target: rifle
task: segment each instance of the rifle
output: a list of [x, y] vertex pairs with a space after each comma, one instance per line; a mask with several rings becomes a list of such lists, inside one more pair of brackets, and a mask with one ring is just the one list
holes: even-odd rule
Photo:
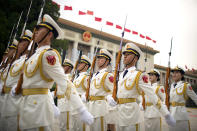
[[102, 31], [102, 26], [101, 28], [100, 35], [99, 36], [99, 40], [97, 41], [97, 45], [96, 49], [94, 53], [93, 61], [92, 61], [90, 69], [90, 73], [87, 81], [88, 85], [87, 83], [86, 95], [86, 99], [88, 102], [89, 98], [89, 94], [90, 86], [91, 79], [93, 75], [95, 67], [96, 59], [96, 55], [98, 50], [98, 46], [100, 42], [100, 38]]
[[82, 54], [82, 50], [81, 52], [80, 50], [78, 60], [76, 61], [73, 71], [72, 77], [70, 78], [72, 78], [71, 81], [73, 81], [75, 77], [76, 74], [78, 73], [77, 68], [77, 67], [80, 62]]
[[120, 43], [120, 47], [118, 52], [118, 56], [117, 56], [115, 69], [114, 74], [114, 79], [115, 77], [113, 84], [114, 84], [112, 96], [115, 101], [117, 100], [117, 90], [118, 86], [117, 88], [118, 84], [119, 76], [120, 62], [122, 55], [122, 53], [123, 39], [125, 31], [125, 27], [127, 19], [127, 15], [126, 17], [123, 30], [121, 39]]
[[12, 27], [11, 33], [9, 37], [9, 39], [6, 50], [8, 49], [10, 42], [12, 38], [13, 32], [16, 24], [14, 24], [13, 29]]
[[170, 69], [171, 71], [170, 66], [170, 59], [172, 47], [173, 36], [171, 39], [171, 45], [169, 55], [168, 68], [166, 70], [166, 75], [165, 86], [165, 90], [166, 98], [165, 103], [169, 111], [170, 104], [169, 106], [169, 88], [170, 90], [169, 84], [170, 80], [169, 82], [170, 74]]
[[32, 2], [34, 0], [31, 0], [27, 14], [24, 25], [22, 31], [21, 36], [20, 36], [21, 38], [24, 34], [26, 26], [28, 19], [29, 13], [31, 8]]
[[[35, 46], [35, 42], [33, 41], [35, 34], [35, 29], [34, 27], [33, 35], [30, 43], [28, 47], [28, 53], [29, 51], [28, 55], [25, 60], [24, 63], [24, 65], [26, 61], [30, 58], [33, 53]], [[21, 93], [22, 89], [23, 79], [23, 71], [20, 75], [17, 85], [16, 89], [15, 90], [15, 94], [17, 94], [17, 95]], [[41, 22], [41, 18], [43, 11], [44, 6], [45, 4], [45, 0], [43, 0], [43, 4], [40, 12], [37, 24], [39, 24]]]
[[[42, 6], [40, 12], [37, 23], [37, 26], [40, 22], [41, 24], [43, 11], [45, 4], [45, 0], [43, 0]], [[35, 48], [35, 42], [32, 41], [31, 46], [32, 49], [31, 49], [29, 53], [28, 58], [32, 55]], [[33, 33], [32, 39], [33, 38], [35, 31], [35, 27]]]
[[[5, 79], [4, 85], [3, 86], [2, 93], [5, 93], [6, 79], [7, 81], [8, 74], [13, 62], [14, 62], [14, 61], [16, 57], [17, 51], [16, 49], [15, 55], [14, 53], [11, 59], [10, 58], [11, 61], [9, 66], [8, 69]], [[14, 35], [13, 40], [14, 40], [17, 34], [19, 24], [23, 13], [23, 11], [22, 11], [19, 17], [18, 22], [16, 28], [14, 32]], [[9, 57], [6, 63], [7, 64], [8, 60], [9, 61]], [[9, 45], [9, 44], [8, 42], [7, 49]], [[12, 34], [12, 33], [11, 32], [11, 34]], [[6, 66], [7, 66], [7, 65], [6, 65]]]
[[[142, 104], [144, 111], [146, 107], [145, 102], [145, 94], [142, 90]], [[146, 67], [147, 57], [147, 53], [148, 47], [146, 43], [145, 42], [146, 50], [146, 55], [144, 61], [145, 59], [145, 63], [144, 72], [146, 72]]]
[[19, 24], [23, 13], [23, 11], [22, 11], [19, 18], [15, 31], [15, 33], [13, 39], [15, 39], [17, 34]]

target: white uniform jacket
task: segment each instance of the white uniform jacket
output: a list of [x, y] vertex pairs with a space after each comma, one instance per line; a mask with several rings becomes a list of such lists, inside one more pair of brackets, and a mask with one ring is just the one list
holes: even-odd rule
[[99, 71], [100, 72], [94, 73], [94, 74], [91, 80], [90, 86], [90, 90], [89, 97], [90, 95], [90, 100], [88, 104], [89, 110], [90, 112], [94, 117], [95, 118], [99, 117], [104, 116], [108, 113], [108, 105], [105, 99], [101, 100], [93, 100], [92, 102], [91, 97], [105, 97], [110, 94], [113, 88], [113, 74], [108, 72], [107, 73], [107, 68], [105, 68]]
[[[60, 58], [59, 53], [52, 49], [49, 48], [51, 47], [47, 45], [36, 49], [36, 52], [27, 60], [25, 64], [25, 68], [23, 78], [23, 82], [22, 86], [23, 92], [23, 101], [21, 102], [20, 111], [20, 121], [19, 121], [21, 130], [22, 129], [26, 129], [35, 128], [43, 126], [49, 126], [53, 124], [54, 113], [53, 112], [53, 106], [50, 100], [51, 100], [50, 96], [48, 94], [48, 89], [52, 88], [52, 86], [54, 82], [55, 81], [59, 87], [57, 93], [59, 95], [64, 95], [66, 91], [67, 93], [66, 97], [68, 97], [73, 105], [73, 108], [77, 109], [82, 107], [83, 106], [84, 106], [78, 95], [78, 94], [75, 89], [74, 86], [70, 80], [69, 81], [65, 75], [65, 74], [60, 62], [61, 62]], [[40, 93], [45, 93], [43, 94], [38, 94]], [[33, 94], [35, 95], [30, 95]]]
[[[150, 102], [151, 102], [155, 105], [159, 104], [158, 108], [161, 104], [158, 103], [160, 103], [160, 101], [154, 91], [153, 88], [150, 87], [150, 84], [148, 84], [148, 76], [145, 74], [138, 71], [137, 71], [135, 67], [130, 67], [128, 70], [127, 74], [126, 74], [123, 79], [123, 75], [125, 71], [122, 72], [119, 77], [118, 87], [117, 98], [119, 99], [124, 98], [122, 99], [128, 98], [132, 98], [136, 99], [142, 92], [143, 91], [146, 95], [150, 96]], [[135, 102], [129, 102], [131, 103], [118, 104], [117, 106], [118, 112], [117, 110], [118, 122], [119, 126], [125, 126], [134, 125], [139, 123], [143, 121], [143, 116], [140, 112], [140, 110], [139, 105]], [[170, 113], [166, 110], [162, 113], [162, 114]]]
[[175, 119], [176, 120], [189, 120], [189, 118], [187, 110], [185, 106], [186, 100], [189, 96], [197, 105], [197, 96], [193, 90], [190, 84], [182, 81], [179, 81], [175, 87], [174, 86], [175, 83], [172, 83], [170, 90], [170, 110], [171, 114]]

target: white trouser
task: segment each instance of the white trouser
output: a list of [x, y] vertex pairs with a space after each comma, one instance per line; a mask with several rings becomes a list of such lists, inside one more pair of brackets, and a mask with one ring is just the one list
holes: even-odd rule
[[0, 131], [6, 131], [7, 125], [6, 118], [1, 116], [0, 114]]
[[169, 131], [189, 131], [189, 121], [187, 120], [177, 120], [176, 122], [176, 126], [174, 127], [170, 127], [169, 125]]
[[73, 127], [72, 118], [69, 111], [65, 112], [61, 112], [59, 119], [60, 123], [59, 121], [60, 125], [60, 130], [62, 131], [71, 130]]
[[5, 117], [6, 124], [7, 128], [6, 126], [6, 131], [17, 131], [18, 127], [18, 119], [17, 118], [19, 117], [15, 116], [8, 116], [10, 117]]
[[52, 128], [48, 126], [46, 126], [44, 127], [35, 128], [20, 130], [23, 131], [52, 131]]
[[122, 126], [116, 125], [116, 131], [140, 131], [140, 125], [138, 124], [134, 125], [126, 126]]
[[145, 131], [161, 131], [161, 118], [145, 118], [145, 122], [144, 123], [145, 127]]
[[82, 119], [80, 119], [78, 114], [74, 115], [72, 115], [73, 127], [72, 131], [86, 131], [86, 127], [88, 127], [80, 120]]
[[106, 131], [107, 127], [106, 120], [105, 122], [105, 117], [96, 117], [98, 118], [94, 118], [94, 122], [91, 126], [90, 124], [90, 131]]

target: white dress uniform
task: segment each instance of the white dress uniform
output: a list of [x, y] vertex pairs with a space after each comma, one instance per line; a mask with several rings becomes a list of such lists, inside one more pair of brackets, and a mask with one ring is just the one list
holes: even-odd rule
[[[137, 125], [143, 121], [143, 116], [140, 112], [140, 109], [137, 103], [136, 102], [136, 98], [138, 98], [141, 93], [141, 91], [144, 91], [146, 95], [150, 96], [149, 98], [151, 103], [153, 103], [153, 105], [157, 105], [157, 103], [160, 107], [162, 105], [158, 104], [160, 100], [158, 98], [154, 92], [154, 91], [147, 82], [148, 82], [148, 79], [146, 75], [142, 74], [138, 71], [137, 71], [135, 67], [131, 67], [128, 69], [128, 72], [123, 79], [124, 70], [120, 75], [118, 85], [119, 88], [118, 89], [117, 96], [119, 105], [118, 103], [117, 108], [118, 108], [117, 115], [117, 121], [118, 125], [117, 130], [128, 131], [138, 131], [139, 129], [139, 125]], [[164, 110], [162, 110], [164, 115], [169, 113], [167, 112], [169, 111]]]
[[[18, 126], [18, 120], [19, 106], [22, 98], [21, 96], [13, 97], [11, 96], [10, 92], [12, 88], [16, 86], [19, 79], [20, 75], [23, 70], [24, 64], [26, 57], [26, 55], [22, 55], [24, 56], [20, 56], [20, 58], [14, 61], [11, 66], [6, 80], [5, 89], [5, 93], [7, 94], [5, 99], [5, 103], [6, 103], [3, 107], [2, 113], [6, 119], [7, 124], [7, 130], [12, 131], [17, 130]], [[32, 32], [29, 30], [25, 30], [25, 31], [24, 35], [20, 38], [21, 42], [23, 40], [26, 40], [30, 42], [32, 36]], [[17, 43], [19, 42], [15, 41], [15, 45], [19, 44]]]
[[[161, 121], [161, 115], [157, 108], [154, 106], [153, 105], [153, 104], [149, 98], [149, 96], [145, 94], [145, 108], [144, 112], [145, 122], [144, 121], [145, 125], [145, 131], [161, 131], [162, 122]], [[156, 95], [161, 99], [163, 106], [165, 106], [164, 100], [165, 102], [165, 96], [164, 87], [159, 85], [158, 83], [154, 83], [151, 85], [151, 89], [152, 87]], [[167, 107], [166, 108], [167, 110]]]
[[23, 90], [23, 101], [21, 102], [20, 111], [20, 119], [19, 123], [21, 129], [25, 129], [38, 128], [48, 127], [53, 124], [54, 115], [53, 110], [53, 106], [50, 100], [48, 93], [48, 89], [50, 89], [55, 81], [59, 87], [57, 93], [59, 95], [64, 95], [66, 91], [67, 92], [69, 93], [65, 97], [70, 97], [70, 101], [72, 104], [73, 109], [78, 109], [84, 106], [78, 95], [78, 94], [74, 88], [73, 89], [74, 86], [70, 80], [66, 79], [63, 68], [61, 66], [59, 55], [56, 51], [52, 50], [49, 50], [50, 46], [43, 46], [39, 48], [38, 48], [34, 54], [28, 59], [25, 65], [25, 72], [23, 77], [23, 81], [24, 81], [22, 86]]
[[96, 73], [93, 76], [91, 80], [90, 89], [90, 94], [89, 98], [90, 98], [88, 105], [90, 113], [94, 116], [95, 120], [95, 122], [90, 126], [90, 130], [93, 131], [105, 131], [107, 124], [106, 126], [105, 116], [109, 113], [108, 108], [108, 104], [105, 97], [108, 95], [109, 95], [113, 88], [113, 83], [112, 78], [113, 80], [113, 74], [108, 72], [107, 73], [107, 68], [103, 68], [105, 69], [100, 70]]
[[[5, 101], [4, 101], [6, 97], [6, 94], [2, 94], [4, 95], [0, 95], [0, 106], [1, 104], [0, 109], [0, 131], [5, 131], [7, 127], [7, 125], [5, 117], [3, 117], [2, 111], [4, 104], [5, 106]], [[2, 69], [1, 70], [1, 78], [0, 83], [1, 81], [1, 87], [2, 85], [1, 89], [1, 91], [4, 85], [4, 82], [6, 78], [7, 71], [9, 66], [9, 65], [8, 63], [7, 67], [6, 67]]]
[[[73, 127], [72, 121], [70, 113], [72, 109], [72, 103], [67, 99], [68, 98], [64, 96], [66, 95], [57, 95], [58, 100], [57, 101], [57, 107], [59, 108], [60, 112], [61, 113], [59, 118], [60, 128], [61, 131], [71, 130]], [[66, 79], [71, 80], [71, 76], [72, 78], [71, 74], [66, 74], [65, 73]], [[58, 91], [58, 88], [57, 89]]]
[[17, 116], [19, 112], [19, 106], [22, 99], [22, 97], [21, 96], [13, 97], [11, 96], [10, 92], [12, 88], [12, 87], [16, 86], [18, 81], [24, 65], [24, 63], [26, 56], [24, 55], [19, 58], [19, 59], [14, 61], [12, 65], [8, 74], [8, 76], [6, 80], [6, 84], [5, 91], [6, 95], [5, 99], [5, 103], [3, 107], [2, 112], [3, 116], [6, 117], [6, 121], [8, 126], [7, 125], [7, 130], [13, 131], [18, 129], [18, 123]]
[[197, 96], [193, 90], [190, 84], [182, 81], [180, 81], [176, 83], [176, 86], [175, 83], [172, 83], [170, 90], [170, 109], [171, 115], [175, 118], [176, 122], [176, 126], [174, 127], [169, 127], [169, 130], [172, 131], [189, 131], [189, 118], [187, 110], [185, 106], [186, 101], [189, 96], [195, 103], [197, 106]]
[[[78, 76], [76, 76], [73, 82], [77, 91], [80, 96], [80, 97], [86, 93], [87, 85], [87, 81], [89, 77], [87, 72], [80, 72]], [[73, 126], [73, 131], [85, 131], [87, 127], [86, 126], [82, 121], [80, 121], [79, 117], [75, 111], [72, 111], [71, 114], [72, 114]], [[87, 108], [87, 104], [85, 103], [83, 104], [86, 105]]]
[[[118, 101], [117, 110], [117, 131], [138, 131], [139, 129], [139, 125], [137, 125], [143, 121], [143, 115], [141, 114], [139, 105], [136, 103], [136, 99], [142, 94], [142, 90], [148, 97], [149, 95], [150, 102], [156, 107], [157, 107], [164, 116], [168, 114], [169, 114], [168, 110], [162, 106], [161, 101], [157, 96], [154, 91], [148, 83], [148, 76], [145, 74], [139, 71], [137, 71], [135, 66], [133, 66], [129, 68], [124, 70], [119, 76], [118, 86], [117, 97]], [[127, 52], [130, 53], [135, 54], [135, 58], [136, 56], [140, 59], [137, 61], [139, 61], [143, 58], [143, 54], [141, 50], [135, 44], [131, 43], [127, 43], [124, 49], [123, 54]]]

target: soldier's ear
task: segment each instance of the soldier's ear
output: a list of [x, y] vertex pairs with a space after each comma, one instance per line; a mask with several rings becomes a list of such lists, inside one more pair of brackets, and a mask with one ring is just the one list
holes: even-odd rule
[[51, 41], [54, 40], [54, 34], [51, 32], [49, 32], [49, 34]]

